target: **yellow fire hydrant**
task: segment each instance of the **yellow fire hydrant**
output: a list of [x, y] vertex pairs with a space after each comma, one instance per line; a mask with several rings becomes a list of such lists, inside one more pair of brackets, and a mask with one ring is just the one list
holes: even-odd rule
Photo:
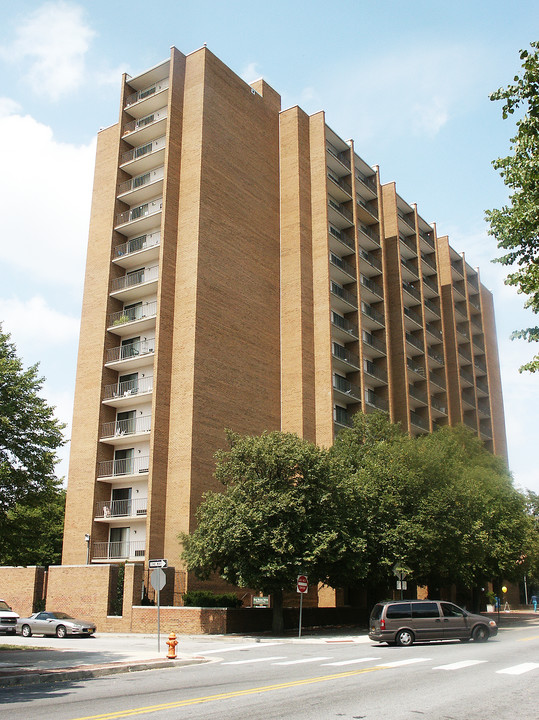
[[178, 644], [175, 633], [171, 632], [169, 635], [169, 639], [166, 643], [169, 647], [167, 655], [167, 659], [176, 659], [176, 651], [175, 649]]

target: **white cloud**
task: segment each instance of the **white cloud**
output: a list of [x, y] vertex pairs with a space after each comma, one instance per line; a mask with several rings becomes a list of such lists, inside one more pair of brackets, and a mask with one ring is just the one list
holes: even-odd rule
[[27, 281], [38, 280], [52, 287], [69, 287], [78, 289], [82, 284], [89, 220], [95, 150], [95, 142], [79, 146], [55, 141], [52, 130], [29, 116], [9, 115], [0, 118], [0, 132], [3, 138], [3, 171], [0, 177], [0, 195], [5, 210], [2, 214], [3, 241], [0, 246], [0, 257], [6, 273], [9, 267], [25, 271]]
[[42, 352], [47, 346], [56, 347], [76, 342], [79, 332], [80, 318], [63, 314], [49, 306], [44, 298], [40, 296], [34, 296], [26, 300], [15, 298], [5, 299], [0, 297], [0, 312], [4, 330], [16, 335], [17, 341], [17, 347], [32, 349], [39, 348]]
[[254, 62], [251, 62], [244, 68], [240, 75], [243, 80], [248, 83], [252, 83], [253, 82], [261, 77], [261, 73], [258, 68], [258, 64]]
[[85, 10], [80, 6], [60, 0], [56, 2], [47, 2], [25, 17], [16, 30], [14, 40], [9, 46], [2, 48], [1, 53], [5, 60], [26, 66], [25, 80], [36, 94], [46, 95], [55, 100], [79, 87], [84, 80], [85, 68], [85, 57], [95, 33], [85, 22]]

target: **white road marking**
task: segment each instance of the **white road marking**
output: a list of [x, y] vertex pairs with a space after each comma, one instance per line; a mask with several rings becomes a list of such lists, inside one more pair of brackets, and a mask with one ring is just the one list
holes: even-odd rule
[[349, 660], [340, 661], [328, 663], [323, 663], [323, 666], [342, 666], [349, 665], [366, 662], [374, 661], [380, 659], [380, 657], [363, 657], [365, 658], [360, 658]]
[[395, 667], [413, 664], [423, 662], [430, 661], [432, 658], [414, 658], [410, 659], [379, 664], [377, 667]]
[[524, 663], [511, 667], [496, 671], [498, 674], [519, 675], [530, 671], [539, 668], [539, 663], [535, 663], [527, 662], [529, 663]]
[[223, 665], [238, 665], [255, 663], [262, 662], [267, 662], [275, 660], [278, 660], [286, 658], [286, 656], [269, 656], [271, 657], [256, 658], [240, 660], [236, 661], [232, 661], [221, 663]]
[[319, 656], [321, 657], [307, 658], [282, 662], [272, 663], [274, 665], [293, 665], [307, 663], [317, 662], [323, 660], [331, 659], [331, 656]]
[[452, 670], [456, 670], [487, 662], [488, 661], [482, 660], [469, 660], [465, 661], [462, 661], [440, 666], [433, 667], [433, 669]]
[[256, 648], [267, 647], [282, 644], [277, 642], [271, 642], [269, 643], [254, 643], [247, 645], [241, 645], [231, 646], [223, 648], [211, 650], [201, 650], [200, 654], [204, 656], [208, 654], [218, 654], [226, 652], [238, 651], [243, 650]]

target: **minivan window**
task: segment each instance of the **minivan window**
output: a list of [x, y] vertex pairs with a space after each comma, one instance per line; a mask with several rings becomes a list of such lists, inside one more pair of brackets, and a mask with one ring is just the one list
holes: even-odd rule
[[420, 618], [439, 618], [439, 612], [437, 603], [431, 602], [421, 602], [419, 603], [414, 603], [412, 607], [413, 617]]
[[382, 615], [383, 608], [383, 604], [376, 604], [373, 609], [370, 616], [372, 621], [375, 621], [380, 619]]
[[441, 604], [442, 612], [445, 617], [464, 617], [463, 611], [459, 608], [451, 603], [442, 602]]
[[389, 619], [394, 619], [411, 618], [411, 607], [410, 603], [400, 603], [398, 604], [390, 605], [387, 607], [386, 616]]

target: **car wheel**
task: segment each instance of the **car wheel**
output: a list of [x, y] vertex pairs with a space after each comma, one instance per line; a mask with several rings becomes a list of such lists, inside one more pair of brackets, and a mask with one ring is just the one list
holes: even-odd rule
[[489, 638], [490, 633], [487, 627], [483, 625], [478, 625], [473, 632], [473, 638], [475, 642], [486, 642]]
[[415, 639], [413, 633], [409, 630], [402, 630], [397, 633], [395, 640], [396, 644], [403, 647], [407, 647], [412, 645]]
[[23, 637], [31, 637], [32, 633], [31, 629], [29, 625], [26, 624], [22, 626], [21, 632]]
[[61, 625], [58, 625], [56, 629], [56, 636], [59, 638], [65, 638], [66, 636], [66, 630], [65, 626]]

